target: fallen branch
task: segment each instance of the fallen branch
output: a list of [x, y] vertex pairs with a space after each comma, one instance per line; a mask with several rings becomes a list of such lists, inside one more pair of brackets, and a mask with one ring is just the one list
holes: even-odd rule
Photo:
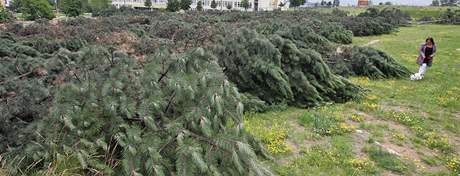
[[32, 71], [30, 72], [25, 73], [13, 78], [13, 79], [1, 81], [0, 84], [0, 85], [3, 84], [7, 83], [8, 82], [14, 81], [18, 79], [20, 79], [29, 75], [33, 73]]

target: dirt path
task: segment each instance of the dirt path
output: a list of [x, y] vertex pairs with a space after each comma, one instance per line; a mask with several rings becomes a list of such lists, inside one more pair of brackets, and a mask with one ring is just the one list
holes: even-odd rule
[[372, 45], [373, 45], [380, 42], [380, 40], [373, 40], [368, 43], [363, 45], [362, 46], [366, 47]]

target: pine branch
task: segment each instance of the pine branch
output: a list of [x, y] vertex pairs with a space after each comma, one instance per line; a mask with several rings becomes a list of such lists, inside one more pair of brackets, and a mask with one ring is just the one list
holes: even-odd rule
[[168, 73], [171, 68], [171, 64], [170, 64], [164, 73], [162, 73], [160, 77], [157, 81], [159, 83]]
[[13, 78], [9, 80], [5, 80], [1, 82], [0, 81], [0, 85], [3, 84], [13, 81], [18, 80], [16, 79], [20, 79], [29, 75], [33, 73], [31, 70], [30, 72], [28, 72]]
[[167, 112], [169, 109], [171, 105], [174, 100], [176, 94], [175, 90], [170, 97], [168, 101], [168, 103], [164, 111], [162, 112], [166, 113], [167, 113]]
[[193, 137], [197, 138], [198, 140], [203, 141], [209, 144], [211, 144], [211, 145], [221, 149], [229, 155], [233, 154], [232, 153], [232, 151], [221, 147], [219, 145], [218, 146], [216, 142], [211, 139], [197, 134], [190, 131], [187, 132]]

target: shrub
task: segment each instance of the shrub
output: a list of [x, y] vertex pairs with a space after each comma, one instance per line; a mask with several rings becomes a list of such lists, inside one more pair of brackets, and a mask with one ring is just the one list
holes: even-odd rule
[[12, 21], [14, 18], [13, 14], [9, 11], [6, 9], [2, 7], [0, 7], [0, 23], [3, 23]]
[[63, 13], [70, 17], [75, 17], [81, 15], [83, 12], [83, 5], [81, 1], [82, 0], [62, 0], [60, 3], [60, 7]]
[[102, 11], [111, 7], [111, 0], [88, 0], [88, 5], [90, 9], [91, 9], [93, 13], [95, 12]]
[[167, 2], [167, 7], [166, 9], [171, 12], [175, 12], [179, 10], [180, 10], [181, 6], [181, 2], [180, 4], [181, 1], [177, 0], [171, 0]]
[[441, 18], [439, 22], [437, 23], [448, 24], [460, 24], [460, 10], [455, 10], [455, 11], [451, 9], [447, 9], [441, 16]]
[[21, 0], [21, 3], [20, 12], [23, 13], [23, 17], [27, 20], [34, 20], [42, 18], [46, 19], [50, 19], [54, 18], [54, 13], [53, 15], [52, 7], [47, 0]]
[[180, 9], [185, 10], [189, 10], [190, 8], [191, 3], [192, 5], [192, 0], [180, 0]]
[[198, 2], [196, 8], [197, 11], [203, 11], [203, 3], [201, 0], [199, 1]]

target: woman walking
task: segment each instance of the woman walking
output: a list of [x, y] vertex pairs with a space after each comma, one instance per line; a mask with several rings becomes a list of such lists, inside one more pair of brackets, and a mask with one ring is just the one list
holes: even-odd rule
[[435, 57], [436, 51], [436, 46], [433, 38], [432, 37], [428, 37], [425, 42], [420, 48], [420, 53], [418, 58], [417, 59], [417, 64], [420, 65], [419, 71], [413, 75], [411, 75], [411, 79], [414, 80], [418, 80], [423, 79], [423, 77], [427, 69], [427, 67], [431, 67], [432, 66], [433, 58]]

